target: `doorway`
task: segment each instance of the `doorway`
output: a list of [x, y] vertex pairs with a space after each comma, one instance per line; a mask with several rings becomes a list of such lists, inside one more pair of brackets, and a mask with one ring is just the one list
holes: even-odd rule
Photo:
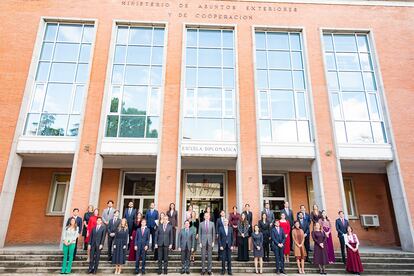
[[226, 195], [225, 186], [226, 173], [185, 173], [184, 189], [185, 207], [183, 211], [183, 215], [190, 205], [198, 216], [201, 222], [203, 219], [203, 213], [209, 205], [210, 206], [214, 216], [214, 220], [218, 218], [220, 211], [226, 209], [225, 204], [225, 193]]
[[121, 212], [122, 216], [125, 209], [131, 201], [134, 203], [134, 208], [138, 211], [144, 215], [148, 208], [149, 210], [150, 203], [154, 202], [155, 198], [155, 183], [156, 177], [155, 173], [145, 173], [125, 172], [123, 179], [122, 195], [121, 204]]

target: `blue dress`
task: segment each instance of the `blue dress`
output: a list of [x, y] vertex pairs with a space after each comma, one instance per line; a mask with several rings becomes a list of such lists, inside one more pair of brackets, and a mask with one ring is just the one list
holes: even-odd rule
[[125, 264], [126, 260], [126, 254], [129, 235], [129, 231], [127, 227], [126, 229], [122, 229], [116, 232], [114, 239], [114, 246], [113, 251], [112, 264], [118, 265]]
[[[253, 244], [253, 253], [254, 257], [263, 257], [264, 253], [263, 246], [263, 233], [259, 232], [257, 235], [254, 231], [252, 234]], [[257, 249], [257, 246], [261, 247], [259, 248], [261, 249]]]

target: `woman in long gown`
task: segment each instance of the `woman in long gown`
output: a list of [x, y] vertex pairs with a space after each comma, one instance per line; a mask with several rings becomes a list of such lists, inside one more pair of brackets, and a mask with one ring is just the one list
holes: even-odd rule
[[323, 210], [321, 214], [321, 218], [319, 222], [321, 224], [322, 230], [325, 234], [327, 239], [326, 240], [326, 249], [327, 251], [329, 264], [333, 264], [335, 261], [335, 256], [333, 243], [331, 231], [331, 225], [330, 221], [327, 216], [327, 214], [325, 210]]
[[269, 248], [271, 241], [271, 234], [270, 236], [271, 230], [271, 226], [269, 222], [267, 220], [267, 216], [266, 212], [263, 212], [262, 215], [261, 220], [260, 220], [258, 225], [259, 225], [260, 232], [263, 234], [263, 245], [264, 255], [263, 260], [265, 261], [269, 261]]
[[136, 231], [141, 228], [141, 221], [143, 218], [143, 216], [141, 212], [138, 212], [136, 218], [136, 219], [133, 225], [133, 230], [131, 234], [130, 241], [129, 252], [128, 261], [136, 261], [136, 252], [134, 248], [135, 244]]
[[304, 262], [307, 255], [307, 253], [304, 246], [305, 236], [304, 232], [300, 227], [300, 223], [299, 221], [295, 221], [294, 226], [292, 230], [292, 235], [294, 250], [293, 249], [294, 253], [296, 259], [299, 272], [299, 274], [305, 274], [304, 267]]
[[[89, 218], [87, 230], [85, 241], [85, 243], [89, 243], [89, 240], [93, 229], [96, 227], [97, 223], [97, 219], [99, 215], [99, 209], [97, 208], [95, 208], [93, 212], [93, 215]], [[88, 246], [87, 255], [87, 262], [89, 262], [90, 258], [90, 249]]]
[[87, 245], [88, 245], [85, 240], [86, 240], [87, 230], [89, 220], [92, 215], [94, 210], [93, 205], [89, 205], [88, 207], [88, 211], [84, 213], [83, 221], [84, 227], [82, 229], [82, 234], [84, 242], [84, 250], [87, 250]]
[[314, 242], [314, 256], [313, 261], [315, 266], [316, 264], [319, 268], [321, 276], [326, 274], [325, 270], [325, 266], [329, 263], [326, 248], [326, 237], [325, 233], [321, 230], [321, 226], [318, 222], [314, 224], [314, 229], [312, 233], [312, 238]]
[[196, 241], [195, 242], [194, 249], [191, 253], [191, 261], [194, 262], [195, 260], [195, 252], [197, 251], [198, 237], [199, 224], [200, 224], [199, 220], [195, 211], [192, 211], [191, 215], [190, 224], [190, 228], [193, 233], [195, 236]]
[[123, 218], [115, 234], [113, 248], [113, 253], [112, 264], [115, 264], [115, 274], [121, 274], [122, 269], [122, 265], [125, 264], [126, 260], [126, 255], [127, 247], [129, 239], [129, 231], [127, 221], [125, 218]]
[[248, 261], [249, 259], [248, 245], [249, 233], [249, 224], [246, 217], [245, 213], [242, 213], [241, 216], [238, 226], [238, 243], [239, 241], [238, 248], [238, 256], [237, 260], [240, 261]]
[[279, 222], [280, 224], [280, 226], [284, 231], [286, 238], [284, 246], [284, 253], [285, 263], [289, 263], [290, 245], [290, 232], [291, 230], [290, 223], [287, 219], [286, 221], [286, 217], [285, 213], [281, 213], [281, 218]]
[[233, 246], [236, 247], [238, 246], [238, 239], [237, 241], [238, 233], [238, 224], [240, 219], [240, 215], [237, 211], [237, 206], [233, 206], [233, 211], [229, 216], [229, 225], [232, 227], [233, 231]]
[[358, 249], [359, 247], [359, 241], [351, 226], [348, 226], [347, 230], [347, 234], [344, 234], [344, 237], [345, 243], [347, 247], [347, 251], [346, 270], [351, 273], [358, 275], [363, 272], [363, 268]]

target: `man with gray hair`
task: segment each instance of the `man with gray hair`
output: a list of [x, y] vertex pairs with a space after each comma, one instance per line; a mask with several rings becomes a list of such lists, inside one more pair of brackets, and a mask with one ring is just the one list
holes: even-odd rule
[[205, 220], [199, 225], [199, 235], [201, 252], [202, 264], [202, 270], [201, 275], [204, 275], [206, 271], [206, 264], [205, 266], [206, 258], [206, 253], [208, 258], [207, 263], [207, 269], [208, 275], [212, 275], [212, 248], [214, 247], [215, 231], [215, 227], [213, 222], [210, 222], [210, 213], [205, 212], [204, 217]]

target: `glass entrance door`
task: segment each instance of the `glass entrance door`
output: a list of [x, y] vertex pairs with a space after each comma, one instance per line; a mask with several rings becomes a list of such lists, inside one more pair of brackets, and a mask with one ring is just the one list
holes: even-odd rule
[[287, 199], [287, 190], [285, 178], [285, 175], [281, 174], [277, 174], [267, 175], [266, 174], [262, 176], [263, 192], [263, 207], [265, 202], [269, 202], [270, 208], [274, 213], [276, 218], [280, 218], [280, 212], [284, 207], [284, 203]]
[[129, 202], [133, 202], [134, 206], [137, 210], [145, 215], [146, 210], [148, 209], [151, 202], [154, 202], [155, 196], [155, 173], [124, 173], [124, 181], [122, 197], [121, 203], [122, 205], [120, 210], [123, 216], [123, 212], [128, 205]]
[[203, 214], [207, 207], [210, 206], [215, 218], [218, 218], [220, 210], [225, 209], [224, 201], [225, 187], [224, 183], [225, 173], [187, 173], [186, 176], [185, 189], [186, 207], [185, 211], [191, 205], [202, 222], [203, 218]]

